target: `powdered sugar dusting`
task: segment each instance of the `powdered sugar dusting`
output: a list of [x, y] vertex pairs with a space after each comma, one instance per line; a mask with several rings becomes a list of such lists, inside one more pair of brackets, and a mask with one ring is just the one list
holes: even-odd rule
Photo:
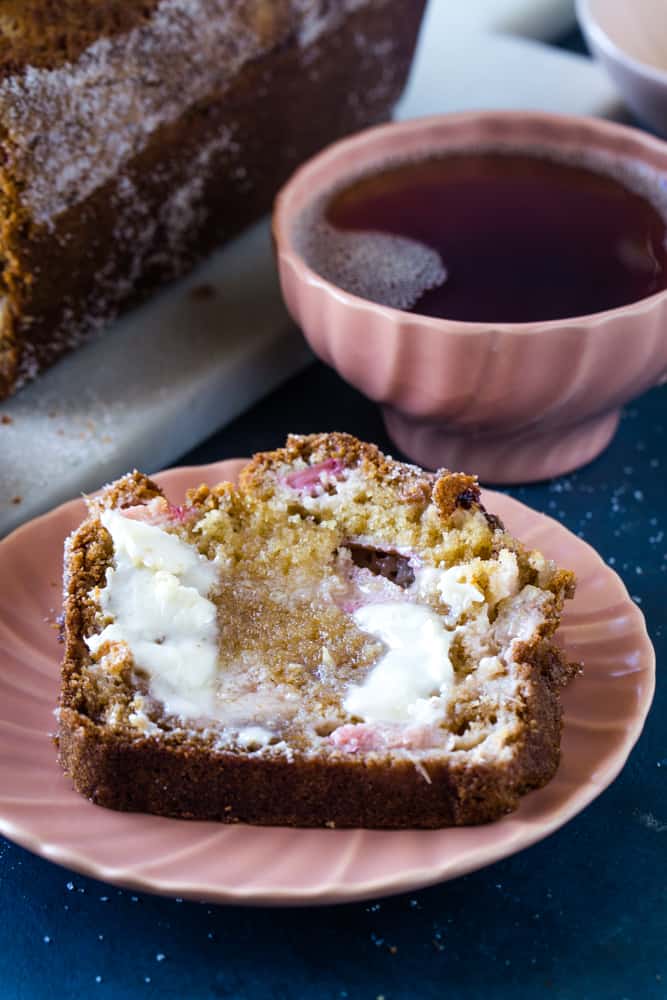
[[187, 239], [193, 229], [203, 223], [207, 210], [204, 201], [205, 183], [211, 172], [212, 164], [216, 156], [232, 145], [230, 129], [224, 129], [221, 133], [201, 149], [190, 165], [188, 179], [173, 192], [163, 205], [160, 212], [160, 222], [164, 226], [169, 253], [169, 259], [179, 260], [184, 251]]
[[368, 4], [368, 0], [340, 0], [336, 3], [332, 3], [328, 0], [292, 0], [292, 9], [299, 17], [301, 23], [298, 33], [299, 42], [304, 48], [317, 41], [319, 37], [332, 28], [345, 14], [353, 12]]
[[[192, 263], [191, 235], [203, 223], [206, 212], [205, 197], [206, 184], [215, 167], [216, 156], [225, 150], [231, 142], [231, 131], [224, 130], [207, 143], [190, 162], [181, 184], [173, 188], [157, 213], [151, 211], [130, 179], [124, 175], [119, 178], [112, 196], [116, 221], [113, 233], [113, 245], [125, 248], [121, 266], [118, 256], [114, 255], [95, 275], [94, 289], [82, 309], [80, 304], [65, 309], [61, 322], [52, 329], [48, 347], [55, 358], [65, 350], [72, 350], [104, 329], [118, 312], [119, 306], [132, 292], [146, 267], [158, 266], [168, 279], [176, 277]], [[32, 379], [45, 362], [43, 344], [41, 359], [37, 358], [33, 344], [26, 339], [19, 363], [18, 386]]]
[[22, 76], [10, 78], [0, 85], [0, 110], [7, 132], [11, 167], [26, 180], [24, 200], [38, 222], [45, 222], [80, 201], [118, 172], [122, 164], [142, 149], [150, 135], [164, 123], [175, 120], [191, 103], [224, 86], [244, 62], [260, 53], [260, 39], [243, 23], [241, 3], [226, 3], [221, 0], [164, 0], [149, 24], [140, 26], [125, 35], [99, 39], [83, 53], [77, 63], [52, 70], [28, 68]]
[[52, 70], [31, 68], [0, 83], [0, 118], [7, 133], [4, 150], [10, 170], [25, 181], [22, 198], [37, 222], [46, 223], [85, 198], [120, 171], [121, 166], [143, 149], [151, 135], [162, 126], [177, 119], [187, 108], [208, 95], [220, 93], [243, 66], [295, 32], [300, 45], [307, 46], [369, 0], [348, 0], [332, 5], [319, 0], [293, 0], [284, 10], [259, 9], [247, 0], [163, 0], [149, 21], [122, 35], [98, 39], [75, 62]]

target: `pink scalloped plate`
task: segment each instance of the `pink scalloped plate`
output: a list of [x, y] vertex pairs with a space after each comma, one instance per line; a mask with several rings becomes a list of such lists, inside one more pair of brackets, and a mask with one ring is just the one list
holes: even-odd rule
[[[115, 812], [95, 806], [77, 794], [59, 768], [50, 735], [54, 729], [61, 653], [55, 620], [60, 611], [62, 541], [84, 515], [83, 501], [72, 501], [21, 527], [0, 544], [0, 818], [0, 832], [30, 850], [74, 870], [128, 888], [212, 902], [273, 905], [319, 904], [360, 900], [414, 889], [463, 875], [519, 851], [550, 834], [588, 805], [618, 774], [640, 734], [654, 691], [655, 659], [642, 617], [618, 576], [607, 567], [593, 549], [556, 522], [503, 495], [487, 492], [484, 500], [521, 539], [578, 573], [578, 591], [565, 616], [559, 635], [571, 658], [585, 662], [585, 671], [566, 691], [562, 762], [556, 777], [543, 789], [527, 795], [516, 812], [488, 826], [431, 831], [310, 830], [221, 825]], [[242, 462], [230, 461], [204, 467], [172, 469], [155, 477], [175, 501], [191, 485], [234, 478]]]

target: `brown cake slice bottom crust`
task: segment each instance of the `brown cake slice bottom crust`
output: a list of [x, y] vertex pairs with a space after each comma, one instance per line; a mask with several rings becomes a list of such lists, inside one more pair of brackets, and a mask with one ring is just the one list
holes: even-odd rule
[[[66, 545], [65, 644], [58, 753], [77, 790], [102, 806], [171, 816], [262, 824], [398, 828], [486, 823], [516, 808], [523, 794], [548, 782], [558, 767], [561, 724], [560, 691], [577, 671], [552, 641], [564, 599], [573, 593], [573, 576], [521, 545], [482, 507], [474, 478], [446, 472], [432, 475], [392, 460], [346, 434], [290, 437], [285, 448], [255, 457], [243, 471], [239, 484], [193, 489], [182, 507], [172, 507], [155, 484], [137, 472], [118, 481], [89, 503], [89, 516]], [[178, 599], [164, 629], [150, 624], [152, 610], [129, 615], [128, 585], [165, 588], [166, 600]], [[192, 608], [197, 609], [200, 648], [213, 652], [209, 670], [182, 655]]]

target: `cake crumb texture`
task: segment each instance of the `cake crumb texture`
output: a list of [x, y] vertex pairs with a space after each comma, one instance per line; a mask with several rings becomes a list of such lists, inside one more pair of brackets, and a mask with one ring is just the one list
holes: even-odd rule
[[[548, 782], [558, 766], [561, 722], [560, 691], [577, 671], [553, 642], [564, 601], [574, 593], [574, 576], [515, 540], [482, 504], [475, 477], [443, 470], [435, 475], [384, 456], [377, 448], [342, 433], [290, 437], [282, 449], [256, 455], [242, 470], [238, 487], [229, 483], [192, 488], [183, 504], [174, 507], [150, 479], [135, 471], [89, 501], [89, 516], [67, 542], [65, 584], [66, 645], [60, 711], [59, 755], [76, 788], [103, 806], [194, 818], [310, 826], [433, 827], [490, 821], [515, 808], [523, 794]], [[166, 544], [198, 565], [215, 568], [215, 584], [208, 595], [217, 620], [217, 674], [191, 703], [188, 687], [155, 674], [120, 630], [123, 619], [110, 597], [122, 564], [118, 527]], [[434, 665], [444, 671], [437, 681], [422, 676], [432, 646], [415, 646], [401, 674], [390, 632], [413, 619], [426, 623], [416, 641], [431, 634], [448, 649]]]

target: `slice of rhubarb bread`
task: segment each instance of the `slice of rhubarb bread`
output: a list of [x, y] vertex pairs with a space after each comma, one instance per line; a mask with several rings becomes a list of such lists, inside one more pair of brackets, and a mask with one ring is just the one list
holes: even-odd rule
[[573, 575], [520, 544], [481, 504], [475, 478], [446, 472], [433, 475], [383, 456], [375, 447], [343, 434], [291, 436], [283, 449], [255, 456], [241, 473], [240, 483], [191, 489], [183, 506], [173, 507], [154, 483], [135, 471], [89, 502], [89, 515], [66, 546], [65, 601], [66, 646], [59, 725], [59, 757], [78, 790], [103, 806], [185, 817], [306, 826], [431, 827], [488, 822], [515, 808], [523, 794], [548, 782], [558, 766], [561, 723], [560, 691], [576, 671], [552, 642], [564, 600], [574, 592]]

